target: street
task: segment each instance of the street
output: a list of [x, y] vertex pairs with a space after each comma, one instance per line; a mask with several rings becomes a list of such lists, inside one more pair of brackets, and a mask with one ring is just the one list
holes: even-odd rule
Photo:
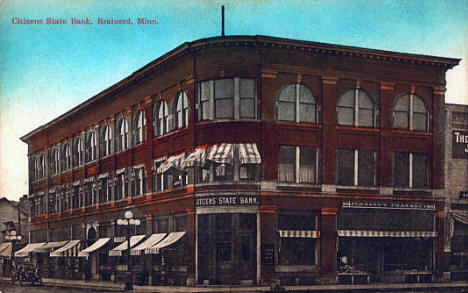
[[18, 286], [20, 285], [11, 286], [10, 284], [2, 283], [0, 281], [0, 293], [56, 293], [63, 293], [68, 292], [66, 293], [85, 292], [111, 292], [109, 291], [86, 290], [85, 288], [80, 289], [64, 288], [60, 287], [44, 286], [34, 286], [28, 285]]

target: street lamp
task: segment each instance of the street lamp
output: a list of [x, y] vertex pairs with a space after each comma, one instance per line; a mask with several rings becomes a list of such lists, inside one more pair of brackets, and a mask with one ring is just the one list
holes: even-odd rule
[[129, 210], [124, 213], [124, 219], [118, 219], [116, 223], [120, 226], [126, 226], [127, 228], [127, 245], [128, 265], [127, 269], [129, 272], [129, 276], [125, 285], [125, 290], [133, 290], [133, 273], [131, 270], [131, 264], [130, 243], [130, 226], [132, 225], [136, 226], [140, 225], [140, 221], [139, 219], [135, 219], [134, 220], [132, 211]]
[[16, 230], [11, 230], [9, 234], [11, 235], [4, 237], [11, 242], [11, 267], [13, 266], [14, 252], [14, 248], [15, 244], [17, 241], [21, 241], [22, 239], [21, 235], [17, 235], [17, 234]]

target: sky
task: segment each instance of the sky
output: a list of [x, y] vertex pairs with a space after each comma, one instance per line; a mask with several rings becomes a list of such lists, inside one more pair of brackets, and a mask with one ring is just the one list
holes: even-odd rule
[[[447, 72], [446, 102], [468, 104], [468, 0], [415, 0], [411, 1], [383, 0], [379, 1], [323, 0], [215, 0], [155, 1], [65, 0], [0, 0], [0, 195], [15, 200], [28, 192], [27, 145], [19, 139], [34, 129], [50, 121], [129, 75], [133, 72], [182, 43], [221, 34], [220, 19], [221, 4], [226, 6], [226, 35], [262, 35], [394, 51], [454, 58], [462, 58], [460, 65]], [[131, 19], [134, 25], [98, 25], [98, 18]], [[15, 18], [41, 20], [44, 24], [16, 24]], [[157, 19], [155, 24], [137, 25], [137, 18]], [[72, 18], [89, 19], [92, 24], [71, 24]], [[47, 24], [47, 18], [67, 20], [67, 24]]]

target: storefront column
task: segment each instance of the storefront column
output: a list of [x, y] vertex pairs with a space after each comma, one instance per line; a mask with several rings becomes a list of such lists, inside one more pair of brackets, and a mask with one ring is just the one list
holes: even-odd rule
[[260, 280], [260, 284], [269, 284], [276, 279], [275, 274], [275, 266], [277, 262], [277, 256], [276, 237], [276, 222], [277, 206], [262, 206], [260, 210], [260, 223], [261, 245], [261, 253]]
[[441, 210], [437, 210], [436, 215], [436, 228], [437, 236], [435, 240], [435, 263], [436, 267], [435, 268], [437, 272], [441, 273], [448, 270], [448, 260], [445, 253], [444, 248], [445, 250], [444, 241], [444, 228], [445, 222], [444, 215], [444, 211], [442, 208]]
[[186, 283], [187, 286], [194, 286], [196, 283], [196, 253], [194, 253], [196, 248], [196, 220], [195, 209], [191, 208], [192, 209], [187, 209], [187, 241], [186, 252], [189, 256], [188, 273]]
[[322, 208], [321, 213], [321, 230], [320, 234], [321, 244], [321, 271], [322, 279], [324, 283], [336, 283], [336, 232], [337, 208]]

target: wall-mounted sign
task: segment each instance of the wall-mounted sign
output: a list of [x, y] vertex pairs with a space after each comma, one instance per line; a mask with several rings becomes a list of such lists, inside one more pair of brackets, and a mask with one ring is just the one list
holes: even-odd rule
[[453, 158], [464, 159], [468, 159], [468, 131], [452, 131], [452, 156]]
[[435, 205], [431, 203], [415, 202], [391, 201], [348, 201], [342, 203], [342, 208], [372, 208], [395, 209], [400, 209], [421, 210], [435, 210]]
[[273, 264], [275, 263], [274, 254], [274, 244], [263, 244], [262, 247], [262, 264]]
[[463, 191], [459, 192], [459, 198], [462, 199], [468, 199], [468, 191]]
[[211, 196], [195, 198], [195, 207], [218, 206], [255, 206], [260, 205], [260, 197], [256, 195], [221, 195], [217, 196]]

